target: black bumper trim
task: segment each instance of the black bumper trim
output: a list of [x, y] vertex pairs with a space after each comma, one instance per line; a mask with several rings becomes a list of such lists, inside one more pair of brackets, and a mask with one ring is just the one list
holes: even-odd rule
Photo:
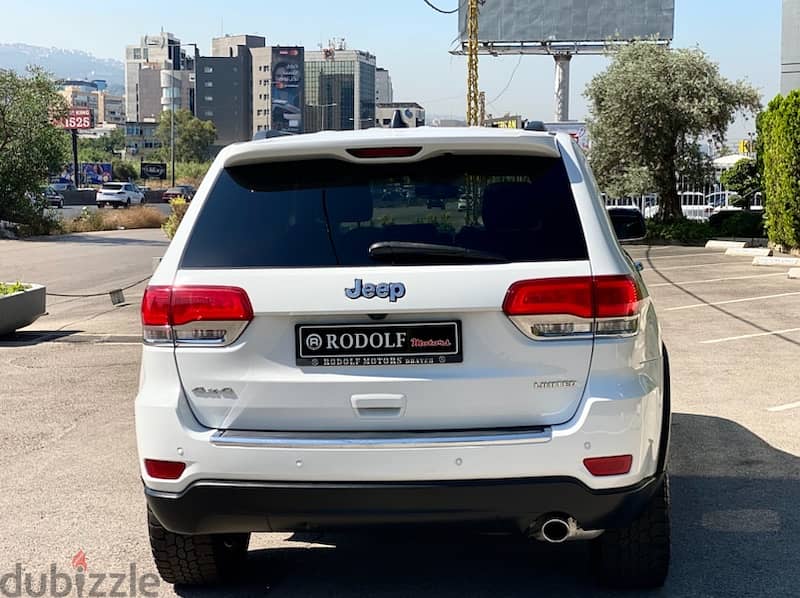
[[523, 529], [531, 526], [544, 515], [557, 513], [574, 517], [585, 530], [625, 527], [642, 512], [661, 483], [664, 474], [660, 473], [633, 486], [609, 490], [592, 490], [578, 480], [566, 477], [455, 481], [357, 483], [301, 483], [222, 481], [197, 481], [180, 493], [161, 492], [144, 487], [148, 506], [166, 529], [182, 534], [294, 531], [405, 523], [513, 523]]

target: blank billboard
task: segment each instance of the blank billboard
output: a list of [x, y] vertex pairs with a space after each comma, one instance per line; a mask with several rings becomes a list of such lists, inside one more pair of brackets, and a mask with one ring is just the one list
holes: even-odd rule
[[[480, 8], [478, 33], [479, 41], [501, 43], [528, 42], [602, 42], [610, 39], [631, 40], [637, 38], [656, 38], [660, 40], [671, 40], [673, 36], [674, 20], [674, 0], [487, 0]], [[461, 2], [459, 14], [460, 33], [462, 41], [466, 40], [466, 2]]]

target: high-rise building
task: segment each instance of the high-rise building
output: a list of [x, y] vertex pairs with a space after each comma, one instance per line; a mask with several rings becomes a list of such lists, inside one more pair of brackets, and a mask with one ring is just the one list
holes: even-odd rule
[[156, 35], [146, 35], [141, 38], [139, 44], [127, 46], [125, 64], [125, 110], [127, 122], [151, 122], [157, 120], [162, 111], [183, 109], [194, 110], [194, 68], [193, 57], [182, 50], [180, 40], [170, 33], [162, 32]]
[[252, 134], [251, 82], [251, 54], [245, 46], [239, 46], [233, 56], [196, 57], [196, 117], [213, 122], [216, 128], [217, 137], [216, 144], [220, 146], [250, 139]]
[[800, 0], [783, 0], [782, 19], [781, 66], [781, 94], [786, 95], [792, 90], [800, 88]]
[[393, 103], [393, 90], [391, 78], [387, 69], [378, 67], [380, 68], [376, 68], [375, 77], [376, 81], [375, 85], [376, 97], [376, 104], [386, 104]]
[[342, 41], [326, 49], [305, 52], [305, 132], [312, 132], [322, 130], [349, 130], [373, 127], [375, 122], [375, 56], [363, 51], [346, 49]]
[[94, 126], [105, 124], [121, 124], [125, 122], [124, 103], [124, 97], [111, 95], [96, 81], [64, 81], [60, 91], [70, 107], [90, 108], [92, 115], [92, 122]]

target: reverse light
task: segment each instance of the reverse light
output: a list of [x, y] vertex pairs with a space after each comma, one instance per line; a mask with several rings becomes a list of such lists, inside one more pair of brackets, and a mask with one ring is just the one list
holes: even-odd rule
[[148, 344], [186, 346], [191, 345], [214, 346], [225, 346], [231, 344], [239, 337], [253, 317], [253, 310], [247, 293], [242, 288], [222, 286], [150, 286], [145, 289], [141, 311], [144, 342]]
[[146, 473], [153, 478], [171, 480], [179, 479], [186, 467], [186, 464], [182, 462], [146, 459], [144, 461]]
[[522, 332], [532, 339], [586, 338], [593, 336], [630, 336], [638, 333], [642, 299], [645, 294], [633, 277], [624, 275], [592, 276], [554, 278], [520, 281], [510, 285], [503, 304], [503, 311]]
[[629, 473], [631, 469], [633, 459], [632, 455], [619, 455], [614, 456], [591, 458], [584, 459], [583, 463], [587, 470], [594, 476], [600, 477], [602, 476], [621, 475]]

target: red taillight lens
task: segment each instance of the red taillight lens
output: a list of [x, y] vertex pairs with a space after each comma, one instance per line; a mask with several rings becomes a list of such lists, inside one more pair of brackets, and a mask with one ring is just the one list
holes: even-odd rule
[[193, 286], [189, 287], [175, 287], [172, 292], [171, 311], [171, 324], [177, 326], [196, 321], [250, 321], [253, 316], [252, 306], [246, 293], [243, 289], [235, 287], [206, 287]]
[[643, 298], [640, 290], [632, 277], [621, 275], [619, 276], [604, 276], [596, 277], [594, 281], [596, 311], [595, 316], [599, 318], [632, 316], [638, 313], [638, 302]]
[[247, 294], [242, 288], [221, 286], [185, 286], [181, 287], [149, 286], [145, 291], [142, 303], [143, 338], [146, 343], [157, 345], [169, 345], [202, 344], [208, 346], [224, 346], [236, 341], [253, 317], [253, 309]]
[[144, 461], [146, 473], [153, 478], [172, 480], [178, 479], [186, 468], [186, 463], [180, 462], [145, 459]]
[[348, 153], [355, 157], [362, 158], [391, 158], [410, 157], [415, 155], [421, 151], [422, 147], [379, 147], [377, 148], [356, 148], [347, 150]]
[[592, 281], [591, 277], [571, 277], [521, 281], [513, 284], [507, 292], [503, 305], [503, 310], [508, 316], [527, 315], [543, 315], [566, 314], [584, 318], [593, 318]]
[[620, 475], [629, 473], [632, 465], [632, 455], [621, 455], [616, 456], [589, 458], [583, 460], [584, 465], [589, 472], [594, 476], [603, 476]]
[[168, 286], [148, 286], [145, 290], [142, 302], [141, 311], [141, 317], [143, 325], [148, 326], [165, 326], [170, 324], [170, 308], [172, 288]]

